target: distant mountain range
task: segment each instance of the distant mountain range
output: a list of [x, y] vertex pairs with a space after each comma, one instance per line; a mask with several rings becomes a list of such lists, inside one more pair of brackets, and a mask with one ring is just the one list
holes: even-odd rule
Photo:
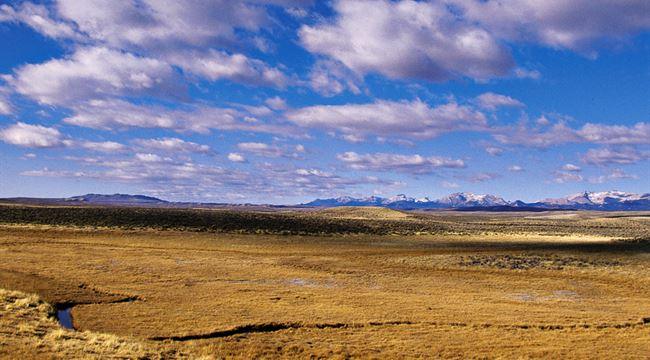
[[88, 203], [99, 204], [164, 204], [169, 202], [153, 197], [142, 195], [116, 194], [109, 195], [101, 194], [88, 194], [66, 198], [63, 201], [70, 202]]
[[326, 199], [318, 199], [302, 205], [309, 206], [327, 207], [348, 206], [377, 206], [400, 210], [433, 209], [483, 210], [492, 211], [579, 210], [601, 210], [605, 211], [626, 210], [650, 210], [650, 194], [636, 194], [617, 191], [608, 191], [606, 192], [585, 192], [555, 199], [546, 199], [538, 202], [528, 203], [519, 200], [513, 201], [507, 201], [500, 197], [492, 195], [483, 195], [461, 192], [448, 195], [439, 199], [432, 200], [426, 197], [422, 198], [412, 198], [402, 194], [387, 198], [373, 196], [362, 198], [342, 197]]
[[110, 195], [100, 194], [89, 194], [65, 198], [52, 198], [48, 199], [30, 198], [20, 198], [0, 199], [4, 202], [32, 204], [100, 205], [105, 206], [130, 206], [187, 208], [194, 207], [219, 208], [243, 208], [261, 210], [276, 208], [361, 206], [371, 206], [384, 207], [399, 210], [429, 210], [444, 209], [464, 211], [535, 211], [558, 210], [591, 210], [614, 211], [650, 211], [650, 194], [636, 194], [619, 191], [591, 192], [587, 191], [561, 198], [551, 199], [528, 203], [519, 200], [509, 201], [497, 196], [487, 194], [483, 195], [464, 192], [454, 193], [438, 199], [422, 198], [414, 198], [401, 194], [387, 198], [375, 196], [356, 198], [347, 196], [327, 199], [319, 199], [303, 204], [293, 206], [271, 205], [186, 202], [171, 202], [157, 198], [143, 195], [115, 194]]

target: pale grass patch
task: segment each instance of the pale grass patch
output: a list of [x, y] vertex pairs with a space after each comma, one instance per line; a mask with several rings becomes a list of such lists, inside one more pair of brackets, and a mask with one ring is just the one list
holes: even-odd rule
[[[147, 346], [135, 340], [108, 334], [95, 333], [87, 331], [77, 332], [64, 329], [51, 317], [53, 310], [52, 306], [40, 300], [38, 296], [25, 294], [20, 292], [0, 289], [0, 342], [3, 346], [22, 347], [46, 353], [53, 357], [60, 358], [124, 359], [139, 358], [159, 358], [154, 347]], [[8, 328], [11, 333], [7, 333]]]

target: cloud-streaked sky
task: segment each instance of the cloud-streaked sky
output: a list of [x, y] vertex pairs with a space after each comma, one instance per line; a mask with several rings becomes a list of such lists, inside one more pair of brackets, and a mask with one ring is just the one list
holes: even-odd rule
[[0, 197], [19, 196], [59, 197], [89, 193], [141, 193], [174, 200], [282, 203], [296, 203], [319, 197], [405, 194], [435, 198], [454, 191], [470, 191], [529, 201], [587, 190], [650, 192], [650, 3], [646, 0], [497, 0], [396, 1], [380, 0], [251, 0], [247, 1], [205, 0], [57, 0], [48, 2], [8, 1], [0, 5]]

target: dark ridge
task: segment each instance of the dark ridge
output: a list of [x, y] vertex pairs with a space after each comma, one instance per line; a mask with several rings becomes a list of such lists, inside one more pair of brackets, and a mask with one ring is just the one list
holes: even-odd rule
[[25, 223], [32, 224], [70, 226], [115, 227], [126, 229], [150, 228], [160, 230], [183, 230], [205, 232], [221, 232], [304, 235], [339, 234], [412, 234], [417, 232], [438, 233], [446, 230], [446, 226], [435, 222], [367, 220], [325, 218], [296, 213], [288, 214], [284, 213], [241, 211], [219, 211], [199, 209], [155, 208], [127, 207], [36, 207], [4, 206], [0, 205], [0, 223], [21, 224]]
[[67, 202], [83, 202], [87, 203], [110, 204], [134, 203], [145, 204], [167, 203], [167, 201], [158, 198], [142, 195], [116, 194], [109, 195], [101, 194], [88, 194], [77, 196], [63, 199]]

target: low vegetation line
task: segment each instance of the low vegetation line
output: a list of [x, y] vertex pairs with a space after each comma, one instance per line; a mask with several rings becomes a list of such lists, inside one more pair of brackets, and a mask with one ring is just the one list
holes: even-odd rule
[[297, 213], [271, 213], [233, 210], [223, 211], [196, 209], [174, 209], [110, 207], [112, 208], [92, 207], [75, 208], [69, 207], [34, 207], [6, 206], [0, 205], [0, 224], [27, 224], [84, 227], [113, 227], [123, 229], [146, 229], [209, 232], [294, 235], [372, 234], [376, 235], [430, 233], [438, 233], [446, 231], [446, 227], [433, 221], [347, 219], [333, 218]]

